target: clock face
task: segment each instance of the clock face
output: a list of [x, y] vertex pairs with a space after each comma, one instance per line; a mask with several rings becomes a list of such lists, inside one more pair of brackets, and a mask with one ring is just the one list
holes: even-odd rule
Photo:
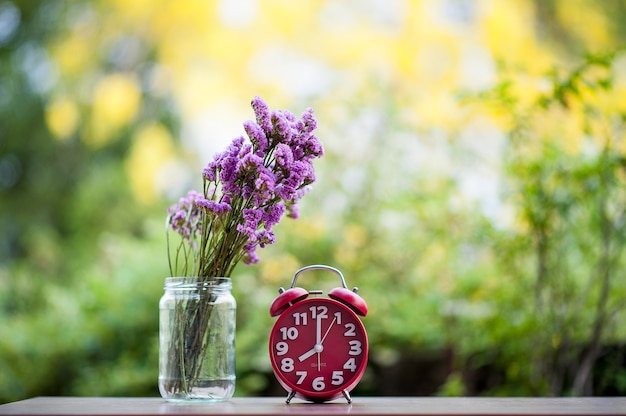
[[288, 391], [294, 391], [302, 398], [315, 401], [332, 400], [340, 396], [344, 390], [348, 392], [359, 382], [366, 368], [368, 352], [367, 336], [363, 324], [353, 311], [338, 301], [326, 298], [311, 298], [297, 302], [280, 315], [272, 330], [269, 343], [271, 360], [274, 371], [281, 385]]

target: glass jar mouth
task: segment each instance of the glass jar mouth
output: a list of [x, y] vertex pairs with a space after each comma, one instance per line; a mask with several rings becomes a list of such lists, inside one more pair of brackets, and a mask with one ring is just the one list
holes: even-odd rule
[[232, 283], [230, 277], [213, 277], [207, 278], [191, 276], [184, 277], [169, 277], [165, 279], [164, 290], [210, 290], [212, 289], [229, 290], [232, 288]]

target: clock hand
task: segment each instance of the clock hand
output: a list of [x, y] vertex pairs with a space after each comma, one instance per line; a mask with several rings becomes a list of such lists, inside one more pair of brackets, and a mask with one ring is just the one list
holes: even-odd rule
[[320, 345], [323, 344], [324, 341], [333, 325], [335, 324], [337, 318], [335, 317], [327, 329], [325, 333], [320, 342]]
[[322, 344], [321, 343], [321, 316], [318, 315], [316, 323], [316, 345]]
[[[335, 323], [336, 321], [336, 317], [335, 317], [329, 326], [321, 339], [318, 337], [319, 342], [315, 345], [313, 350], [318, 354], [317, 358], [318, 364], [318, 372], [320, 371], [321, 365], [321, 353], [323, 350], [323, 345], [322, 345], [330, 330]], [[321, 335], [321, 327], [318, 325], [319, 334]], [[320, 322], [318, 319], [318, 323]], [[304, 354], [308, 354], [308, 352]]]
[[304, 353], [300, 356], [299, 355], [298, 360], [301, 362], [312, 356], [313, 354], [321, 352], [323, 348], [321, 344], [316, 344], [312, 349]]
[[319, 351], [317, 354], [317, 364], [318, 372], [320, 371], [321, 363], [320, 364], [321, 358], [321, 354]]
[[316, 325], [316, 343], [314, 347], [314, 349], [317, 354], [317, 363], [318, 373], [320, 370], [320, 366], [321, 368], [320, 362], [321, 348], [323, 348], [321, 344], [321, 316], [319, 315], [317, 316]]
[[316, 353], [316, 352], [315, 348], [312, 348], [312, 349], [306, 352], [297, 358], [301, 362], [305, 360], [311, 356]]
[[316, 342], [313, 348], [299, 356], [298, 359], [301, 362], [305, 360], [314, 354], [318, 352], [318, 371], [320, 366], [319, 361], [319, 354], [323, 349], [322, 345], [321, 326], [321, 316], [318, 315], [316, 322]]

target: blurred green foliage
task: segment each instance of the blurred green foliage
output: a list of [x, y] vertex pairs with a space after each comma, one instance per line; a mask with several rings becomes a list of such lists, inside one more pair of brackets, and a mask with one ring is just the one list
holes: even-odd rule
[[[42, 394], [126, 394], [130, 391], [152, 392], [158, 335], [155, 331], [157, 319], [151, 309], [157, 304], [162, 289], [154, 281], [154, 276], [162, 277], [165, 264], [155, 260], [155, 254], [162, 251], [162, 234], [155, 235], [154, 218], [163, 212], [163, 204], [147, 208], [137, 204], [131, 192], [123, 165], [136, 124], [120, 130], [110, 145], [95, 149], [75, 136], [61, 142], [53, 136], [45, 123], [44, 112], [53, 95], [46, 70], [48, 45], [66, 30], [61, 23], [66, 15], [62, 2], [22, 2], [18, 5], [4, 1], [0, 6], [3, 21], [9, 26], [12, 17], [18, 20], [14, 33], [4, 39], [0, 49], [1, 128], [0, 134], [0, 399], [4, 401]], [[172, 120], [171, 114], [162, 112], [146, 115], [151, 119]], [[91, 108], [86, 104], [80, 113], [88, 114]], [[77, 80], [67, 80], [67, 89]], [[153, 100], [146, 96], [147, 109]]]
[[[327, 97], [312, 95], [289, 103], [319, 108], [320, 133], [327, 155], [317, 164], [319, 181], [303, 201], [300, 220], [283, 222], [276, 228], [277, 244], [262, 251], [259, 266], [238, 268], [233, 276], [238, 304], [237, 395], [278, 394], [265, 347], [273, 320], [266, 311], [279, 286], [288, 286], [293, 272], [305, 264], [326, 263], [340, 268], [367, 301], [371, 311], [365, 322], [371, 341], [371, 364], [356, 394], [424, 394], [417, 382], [427, 379], [431, 393], [446, 395], [478, 394], [521, 395], [626, 394], [624, 242], [626, 209], [624, 143], [626, 61], [623, 53], [579, 57], [596, 43], [613, 51], [624, 36], [622, 1], [605, 1], [603, 7], [581, 0], [572, 8], [567, 1], [510, 2], [524, 11], [535, 5], [536, 22], [518, 21], [545, 34], [552, 54], [561, 57], [551, 73], [536, 69], [547, 55], [529, 41], [521, 41], [530, 71], [510, 56], [516, 49], [487, 36], [493, 53], [502, 63], [492, 88], [462, 93], [464, 107], [446, 107], [447, 100], [430, 96], [429, 84], [414, 82], [411, 36], [398, 43], [398, 75], [359, 73], [368, 87]], [[0, 2], [0, 190], [0, 403], [40, 395], [157, 395], [158, 303], [167, 266], [163, 229], [165, 206], [179, 196], [173, 192], [156, 193], [142, 175], [171, 153], [196, 162], [183, 137], [183, 107], [188, 106], [172, 89], [154, 86], [162, 60], [198, 55], [201, 50], [182, 29], [168, 26], [185, 9], [166, 3], [153, 20], [176, 40], [173, 48], [141, 15], [141, 3], [40, 1]], [[229, 92], [216, 85], [225, 82], [224, 69], [204, 78], [219, 103]], [[465, 187], [480, 195], [494, 180], [504, 193], [482, 199], [469, 197]], [[431, 379], [415, 361], [418, 356], [438, 365], [440, 375]], [[302, 283], [306, 287], [332, 287], [337, 283], [315, 274]], [[487, 25], [490, 33], [515, 17], [504, 13]], [[235, 56], [246, 48], [215, 47], [214, 53]], [[608, 24], [573, 25], [582, 16]], [[426, 103], [414, 103], [409, 95], [422, 93]], [[199, 3], [189, 3], [189, 15], [194, 15]], [[460, 1], [451, 11], [467, 12]], [[201, 65], [193, 58], [178, 65]], [[234, 74], [228, 85], [244, 82]], [[197, 95], [182, 95], [194, 103]], [[120, 18], [118, 5], [128, 12]], [[260, 93], [275, 90], [265, 85]]]
[[[499, 314], [487, 320], [485, 327], [507, 329], [487, 332], [491, 345], [501, 345], [495, 360], [505, 372], [506, 381], [497, 391], [539, 395], [589, 395], [594, 393], [594, 377], [607, 375], [594, 373], [594, 367], [600, 357], [606, 354], [602, 346], [622, 345], [625, 336], [623, 306], [626, 299], [626, 286], [622, 277], [625, 259], [624, 233], [626, 209], [626, 160], [624, 153], [626, 107], [615, 94], [616, 83], [623, 83], [620, 73], [624, 55], [620, 53], [588, 56], [579, 66], [567, 71], [557, 70], [551, 73], [547, 87], [534, 92], [526, 90], [524, 99], [515, 94], [515, 76], [507, 76], [492, 90], [479, 96], [479, 101], [493, 105], [505, 113], [509, 127], [506, 155], [508, 193], [517, 210], [519, 223], [515, 230], [495, 230], [492, 241], [495, 257], [500, 267], [499, 275], [512, 280], [523, 295], [499, 292], [497, 298], [504, 302]], [[515, 344], [503, 344], [504, 339], [516, 339]], [[623, 374], [623, 368], [616, 367], [614, 372]], [[622, 392], [615, 385], [613, 393]]]

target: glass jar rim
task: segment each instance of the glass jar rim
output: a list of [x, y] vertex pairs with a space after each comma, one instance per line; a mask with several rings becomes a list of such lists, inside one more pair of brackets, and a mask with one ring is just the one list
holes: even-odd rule
[[187, 276], [183, 277], [168, 277], [165, 279], [164, 290], [189, 290], [208, 289], [227, 290], [232, 288], [232, 283], [230, 277], [216, 277], [206, 278], [194, 276]]

